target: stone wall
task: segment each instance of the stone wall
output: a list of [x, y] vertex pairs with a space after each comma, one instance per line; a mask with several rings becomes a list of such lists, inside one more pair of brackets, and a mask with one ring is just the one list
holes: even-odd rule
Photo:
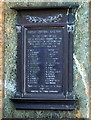
[[[58, 2], [52, 3], [46, 3], [42, 2], [36, 3], [16, 2], [18, 3], [7, 2], [5, 5], [5, 35], [4, 33], [5, 39], [5, 73], [4, 84], [5, 82], [4, 89], [4, 117], [7, 118], [88, 118], [89, 116], [89, 96], [88, 92], [89, 84], [90, 62], [89, 60], [90, 54], [90, 50], [89, 31], [89, 27], [88, 29], [89, 23], [89, 3], [85, 2], [79, 3], [64, 3]], [[74, 41], [73, 39], [74, 47], [74, 58], [73, 73], [74, 79], [73, 77], [74, 85], [74, 98], [75, 98], [79, 99], [78, 105], [76, 107], [74, 111], [48, 110], [15, 110], [15, 109], [12, 102], [11, 103], [10, 98], [14, 97], [16, 90], [16, 67], [17, 47], [17, 40], [15, 28], [17, 13], [15, 10], [10, 9], [10, 7], [14, 6], [18, 7], [19, 6], [31, 6], [52, 6], [53, 4], [56, 6], [60, 6], [66, 4], [70, 4], [68, 5], [75, 4], [79, 4], [79, 6], [77, 10], [76, 9], [75, 20], [76, 18], [75, 24]]]
[[[91, 1], [89, 4], [89, 37], [90, 39], [89, 38], [90, 42], [90, 52], [91, 50]], [[91, 118], [91, 74], [90, 76], [89, 89], [89, 106], [90, 104], [89, 109], [89, 118]], [[91, 70], [91, 52], [90, 54], [90, 72]]]
[[0, 3], [0, 120], [3, 116], [3, 96], [4, 98], [3, 91], [3, 86], [4, 80], [3, 82], [4, 74], [4, 3], [2, 0]]

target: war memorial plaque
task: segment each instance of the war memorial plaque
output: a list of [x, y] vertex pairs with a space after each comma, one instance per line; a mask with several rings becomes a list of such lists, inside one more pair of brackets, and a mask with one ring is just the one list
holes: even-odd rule
[[30, 9], [24, 8], [13, 8], [18, 12], [16, 28], [17, 36], [18, 40], [17, 45], [17, 90], [15, 98], [12, 98], [13, 103], [14, 102], [16, 109], [55, 109], [68, 110], [72, 110], [74, 109], [74, 105], [77, 101], [73, 99], [73, 89], [72, 87], [73, 83], [73, 79], [72, 75], [73, 71], [72, 68], [73, 62], [72, 43], [74, 28], [74, 19], [73, 8], [64, 7], [62, 8], [38, 8], [34, 9], [34, 8]]
[[27, 92], [36, 93], [57, 93], [61, 92], [62, 78], [62, 72], [63, 54], [63, 34], [64, 36], [63, 28], [61, 27], [50, 27], [48, 28], [45, 27], [41, 28], [34, 28], [26, 29], [26, 47], [27, 45], [26, 54], [26, 86]]

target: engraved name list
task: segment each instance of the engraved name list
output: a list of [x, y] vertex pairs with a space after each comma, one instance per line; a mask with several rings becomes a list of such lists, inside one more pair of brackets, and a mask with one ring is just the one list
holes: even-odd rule
[[26, 53], [26, 77], [26, 88], [27, 92], [36, 93], [57, 93], [61, 92], [62, 84], [62, 72], [63, 50], [63, 29], [65, 28], [61, 27], [44, 27], [40, 28], [26, 28], [25, 31], [27, 37], [25, 37], [26, 45], [27, 46]]

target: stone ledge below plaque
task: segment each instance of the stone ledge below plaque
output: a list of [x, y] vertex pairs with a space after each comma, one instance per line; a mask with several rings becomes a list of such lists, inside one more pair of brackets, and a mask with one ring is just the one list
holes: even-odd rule
[[26, 98], [12, 98], [11, 100], [14, 104], [15, 108], [18, 110], [24, 110], [35, 109], [39, 110], [38, 109], [44, 110], [42, 109], [47, 110], [49, 109], [50, 110], [74, 110], [78, 100], [76, 99], [72, 99], [58, 100], [37, 100], [33, 99], [35, 100], [31, 99], [33, 100]]

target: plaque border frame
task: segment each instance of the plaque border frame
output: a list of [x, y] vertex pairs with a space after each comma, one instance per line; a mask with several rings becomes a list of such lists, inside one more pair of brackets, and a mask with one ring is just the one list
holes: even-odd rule
[[[73, 86], [72, 88], [73, 80], [73, 76], [71, 75], [73, 70], [73, 48], [72, 45], [73, 33], [71, 32], [69, 32], [69, 37], [71, 41], [68, 40], [69, 52], [72, 53], [68, 55], [69, 60], [67, 61], [69, 61], [68, 66], [69, 64], [68, 68], [70, 69], [68, 69], [70, 76], [71, 74], [70, 83], [69, 81], [69, 77], [68, 80], [68, 85], [66, 82], [65, 89], [70, 91], [72, 91], [68, 93], [70, 94], [66, 94], [66, 98], [64, 99], [50, 99], [52, 100], [48, 99], [36, 99], [24, 97], [23, 92], [22, 94], [22, 90], [21, 81], [17, 86], [17, 92], [15, 97], [10, 99], [12, 100], [10, 101], [14, 102], [14, 105], [16, 109], [22, 109], [20, 110], [26, 109], [24, 110], [29, 109], [44, 109], [44, 110], [48, 109], [52, 110], [56, 109], [65, 110], [74, 110], [75, 108], [76, 103], [77, 105], [78, 99], [74, 99], [72, 94], [71, 94], [73, 91]], [[28, 7], [14, 7], [10, 8], [13, 9], [19, 12], [20, 10], [24, 10], [39, 9], [45, 9], [50, 8], [48, 9], [57, 8], [58, 9], [62, 8], [66, 8], [73, 9], [78, 7], [78, 5], [74, 5], [70, 7], [68, 6], [54, 7], [56, 6], [48, 7], [30, 7], [32, 8]], [[21, 29], [18, 33], [18, 40], [21, 39], [21, 33], [23, 30], [24, 26], [21, 27], [21, 25], [17, 24]], [[20, 60], [21, 62], [22, 55], [18, 54], [18, 60]], [[23, 71], [22, 65], [24, 64], [21, 65], [20, 66], [18, 62], [19, 67], [17, 69], [21, 71], [20, 69], [21, 67]], [[22, 48], [18, 48], [21, 49], [19, 52], [23, 54]], [[72, 22], [71, 24], [69, 20], [69, 23], [66, 24], [73, 25], [73, 24]], [[22, 74], [22, 72], [18, 73], [21, 74], [21, 78], [23, 77]], [[21, 47], [23, 46], [23, 43], [18, 43], [22, 45]], [[23, 33], [22, 36], [23, 38]], [[70, 68], [71, 66], [71, 70]], [[19, 77], [18, 79], [20, 79]]]

